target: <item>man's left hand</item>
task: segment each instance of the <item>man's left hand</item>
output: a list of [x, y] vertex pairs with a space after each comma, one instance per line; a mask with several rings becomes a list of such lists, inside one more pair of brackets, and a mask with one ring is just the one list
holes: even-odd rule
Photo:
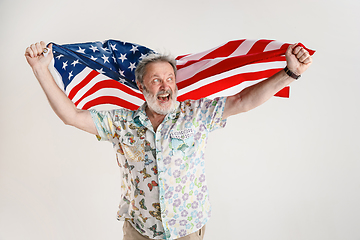
[[294, 44], [289, 46], [285, 54], [286, 58], [287, 64], [288, 69], [297, 75], [301, 75], [310, 66], [312, 62], [312, 58], [308, 51], [301, 46], [296, 44]]

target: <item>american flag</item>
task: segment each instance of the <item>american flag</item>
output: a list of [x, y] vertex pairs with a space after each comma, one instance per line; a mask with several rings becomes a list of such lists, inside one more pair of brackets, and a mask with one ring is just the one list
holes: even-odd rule
[[[60, 45], [53, 43], [54, 61], [55, 70], [53, 74], [59, 86], [79, 109], [123, 107], [134, 110], [143, 104], [145, 98], [136, 86], [134, 72], [139, 61], [149, 53], [154, 51], [141, 45], [115, 40], [108, 40], [104, 42], [94, 42]], [[243, 89], [267, 78], [286, 67], [285, 51], [290, 44], [272, 40], [254, 40], [242, 39], [228, 42], [212, 49], [195, 54], [182, 55], [176, 58], [178, 71], [176, 80], [179, 91], [178, 100], [183, 101], [187, 99], [197, 99], [205, 97], [212, 98], [220, 96], [228, 96], [238, 93]], [[275, 95], [281, 97], [289, 97], [289, 87], [285, 87]], [[307, 49], [312, 56], [314, 51]]]

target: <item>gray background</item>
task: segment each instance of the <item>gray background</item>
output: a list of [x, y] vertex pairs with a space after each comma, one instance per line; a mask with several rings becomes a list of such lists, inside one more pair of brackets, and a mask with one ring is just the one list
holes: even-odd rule
[[0, 0], [1, 86], [0, 90], [1, 128], [0, 151], [0, 240], [122, 239], [122, 222], [115, 221], [120, 192], [120, 176], [111, 143], [97, 141], [95, 137], [63, 124], [52, 111], [24, 56], [25, 48], [36, 41], [53, 41], [59, 44], [114, 39], [137, 43], [159, 51], [167, 51], [175, 55], [202, 51], [234, 39], [274, 39], [285, 42], [303, 42], [307, 47], [317, 50], [313, 64], [298, 82], [293, 82], [290, 99], [274, 98], [259, 108], [230, 118], [226, 128], [211, 134], [207, 150], [207, 172], [213, 215], [207, 227], [206, 240], [224, 239], [323, 240], [360, 240], [360, 225], [359, 100], [360, 84], [359, 73], [360, 35], [360, 0], [248, 1], [198, 1], [194, 0], [172, 1], [157, 0], [113, 1], [36, 0], [30, 1]]

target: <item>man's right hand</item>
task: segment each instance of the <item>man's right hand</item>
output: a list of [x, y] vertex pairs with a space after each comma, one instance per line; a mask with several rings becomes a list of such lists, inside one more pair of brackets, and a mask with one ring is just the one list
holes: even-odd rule
[[43, 54], [46, 44], [42, 41], [31, 45], [27, 48], [25, 52], [25, 56], [34, 73], [45, 93], [53, 110], [64, 123], [93, 134], [97, 134], [97, 130], [94, 123], [92, 119], [89, 111], [85, 110], [77, 109], [70, 99], [66, 96], [62, 89], [60, 89], [54, 80], [48, 68], [49, 65], [53, 58], [52, 47], [51, 43], [48, 47], [49, 49], [49, 53], [45, 55]]
[[52, 45], [51, 43], [48, 47], [49, 49], [49, 53], [45, 56], [43, 53], [46, 48], [46, 46], [45, 42], [41, 41], [34, 44], [31, 44], [27, 49], [26, 47], [25, 56], [28, 63], [31, 67], [33, 69], [43, 68], [47, 68], [49, 65], [53, 57], [52, 49]]

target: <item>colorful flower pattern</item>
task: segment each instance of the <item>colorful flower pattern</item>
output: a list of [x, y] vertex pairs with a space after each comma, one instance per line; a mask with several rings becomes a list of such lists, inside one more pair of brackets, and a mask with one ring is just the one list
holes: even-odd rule
[[152, 239], [174, 239], [188, 235], [200, 229], [208, 220], [211, 214], [208, 189], [206, 184], [204, 156], [208, 133], [214, 130], [225, 126], [227, 120], [221, 120], [225, 104], [226, 98], [218, 98], [213, 100], [205, 99], [177, 102], [175, 110], [168, 114], [155, 132], [145, 112], [146, 103], [136, 111], [132, 111], [125, 109], [119, 109], [108, 111], [102, 111], [90, 110], [91, 114], [99, 134], [98, 139], [112, 142], [115, 150], [118, 163], [122, 173], [121, 187], [122, 193], [118, 214], [118, 220], [128, 220], [141, 234]]

